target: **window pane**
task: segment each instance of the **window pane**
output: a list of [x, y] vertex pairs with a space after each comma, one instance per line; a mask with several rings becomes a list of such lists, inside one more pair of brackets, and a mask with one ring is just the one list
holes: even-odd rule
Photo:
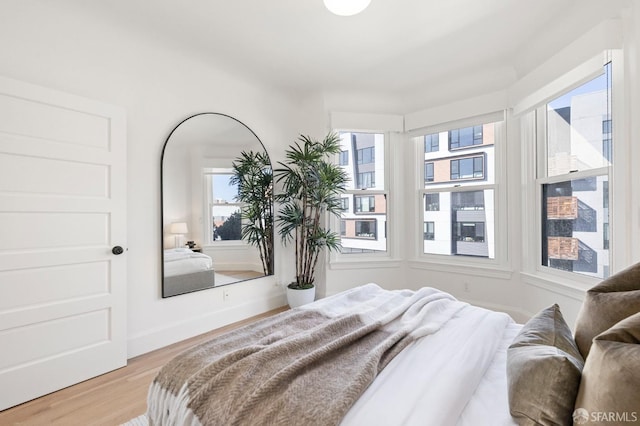
[[342, 132], [340, 134], [342, 154], [339, 156], [347, 158], [354, 157], [352, 164], [344, 163], [346, 164], [339, 163], [347, 173], [349, 177], [349, 181], [347, 184], [347, 190], [362, 189], [374, 189], [383, 190], [385, 187], [385, 179], [384, 172], [385, 168], [384, 147], [384, 134], [370, 133], [362, 133]]
[[348, 201], [343, 201], [343, 206], [347, 206], [341, 216], [341, 235], [342, 253], [354, 253], [383, 252], [387, 250], [386, 234], [387, 206], [385, 193], [379, 193], [371, 194], [361, 190], [366, 189], [378, 191], [385, 191], [385, 175], [384, 134], [374, 133], [342, 132], [340, 135], [342, 151], [348, 154], [341, 154], [353, 158], [352, 164], [340, 164], [349, 177], [344, 198], [354, 199], [350, 210]]
[[608, 176], [604, 175], [593, 178], [574, 180], [542, 185], [543, 194], [542, 207], [542, 264], [552, 268], [579, 273], [605, 279], [609, 263], [609, 237], [608, 233], [609, 219], [608, 208], [603, 207], [603, 195], [608, 189]]
[[214, 173], [205, 175], [209, 181], [208, 185], [211, 190], [210, 195], [210, 233], [211, 241], [232, 240], [241, 240], [241, 208], [236, 199], [238, 192], [238, 186], [229, 184], [232, 174], [226, 173]]
[[385, 194], [377, 194], [368, 196], [353, 195], [355, 212], [351, 213], [347, 211], [343, 212], [341, 223], [344, 223], [341, 235], [342, 253], [352, 253], [383, 252], [387, 250], [386, 243], [386, 198]]
[[[425, 149], [424, 154], [425, 165], [424, 170], [424, 178], [425, 186], [451, 186], [451, 181], [467, 180], [471, 181], [476, 180], [475, 184], [494, 184], [494, 157], [495, 135], [501, 131], [502, 122], [495, 122], [442, 132], [438, 134], [440, 140], [450, 140], [449, 149], [441, 149], [434, 152], [428, 150], [427, 138], [436, 135], [419, 136], [420, 143], [424, 142]], [[464, 147], [464, 152], [459, 150]]]
[[547, 176], [554, 176], [568, 173], [572, 171], [582, 171], [610, 165], [611, 155], [612, 124], [611, 117], [611, 67], [609, 63], [600, 76], [553, 100], [547, 104]]
[[439, 210], [429, 210], [428, 196], [435, 194], [425, 194], [424, 203], [425, 207], [424, 218], [425, 223], [433, 223], [433, 239], [424, 238], [424, 253], [431, 254], [484, 257], [494, 258], [494, 238], [493, 234], [494, 212], [494, 189], [489, 189], [475, 191], [443, 192], [438, 193]]
[[238, 194], [238, 186], [229, 184], [233, 175], [229, 174], [212, 174], [207, 176], [209, 176], [211, 180], [212, 199], [214, 203], [223, 204], [236, 202], [236, 198]]
[[241, 214], [239, 206], [235, 205], [214, 204], [211, 209], [212, 221], [212, 229], [213, 233], [212, 238], [213, 241], [228, 240], [241, 240]]

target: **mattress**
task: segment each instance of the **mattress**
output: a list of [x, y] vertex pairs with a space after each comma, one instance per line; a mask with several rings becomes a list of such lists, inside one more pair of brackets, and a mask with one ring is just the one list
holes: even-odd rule
[[211, 257], [202, 253], [198, 253], [186, 248], [177, 248], [173, 249], [168, 249], [164, 250], [164, 277], [170, 277], [211, 270], [213, 269], [213, 263]]

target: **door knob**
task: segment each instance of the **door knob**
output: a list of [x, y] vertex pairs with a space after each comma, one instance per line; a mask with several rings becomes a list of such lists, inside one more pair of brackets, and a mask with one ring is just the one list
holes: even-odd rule
[[119, 255], [123, 253], [124, 251], [124, 249], [120, 246], [114, 246], [112, 249], [112, 253], [115, 255]]

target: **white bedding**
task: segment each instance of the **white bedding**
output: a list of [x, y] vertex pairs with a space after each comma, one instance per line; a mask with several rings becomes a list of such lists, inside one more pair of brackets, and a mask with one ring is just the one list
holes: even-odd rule
[[[343, 420], [342, 426], [367, 426], [483, 425], [492, 426], [516, 424], [509, 414], [507, 395], [506, 366], [506, 350], [520, 328], [508, 315], [466, 304], [436, 332], [425, 336], [405, 349], [391, 361], [352, 407]], [[348, 310], [348, 306], [335, 305], [331, 297], [314, 303], [331, 306], [336, 314]], [[373, 305], [377, 301], [373, 299], [368, 302]], [[462, 302], [451, 301], [457, 305]], [[356, 305], [362, 301], [353, 301]]]
[[164, 250], [164, 276], [168, 277], [210, 270], [213, 268], [213, 262], [211, 257], [201, 253], [198, 253], [186, 248], [177, 248], [173, 249], [168, 249]]

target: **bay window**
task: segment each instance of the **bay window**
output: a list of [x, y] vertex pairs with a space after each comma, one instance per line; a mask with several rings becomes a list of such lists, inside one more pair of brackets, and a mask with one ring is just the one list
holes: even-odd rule
[[570, 90], [560, 93], [535, 111], [537, 135], [536, 139], [538, 156], [536, 184], [540, 199], [540, 266], [600, 278], [607, 278], [610, 262], [609, 239], [609, 200], [610, 174], [612, 170], [613, 128], [615, 124], [612, 119], [612, 86], [611, 82], [612, 64], [608, 62], [598, 75]]
[[381, 253], [387, 251], [386, 225], [387, 217], [387, 180], [385, 174], [386, 167], [385, 142], [385, 134], [379, 133], [353, 132], [340, 132], [341, 150], [347, 153], [340, 156], [355, 158], [351, 164], [340, 164], [350, 178], [345, 192], [341, 197], [343, 206], [349, 206], [349, 199], [353, 199], [353, 210], [344, 209], [341, 218], [341, 254], [366, 253]]
[[[460, 125], [456, 126], [456, 122], [428, 129], [414, 138], [419, 151], [418, 156], [423, 174], [419, 181], [424, 183], [419, 191], [423, 229], [421, 248], [422, 254], [426, 256], [441, 255], [479, 261], [496, 258], [495, 226], [496, 222], [496, 153], [505, 138], [504, 113], [500, 112], [459, 121]], [[438, 150], [429, 149], [433, 146], [426, 141], [444, 140], [449, 142], [448, 147]]]

